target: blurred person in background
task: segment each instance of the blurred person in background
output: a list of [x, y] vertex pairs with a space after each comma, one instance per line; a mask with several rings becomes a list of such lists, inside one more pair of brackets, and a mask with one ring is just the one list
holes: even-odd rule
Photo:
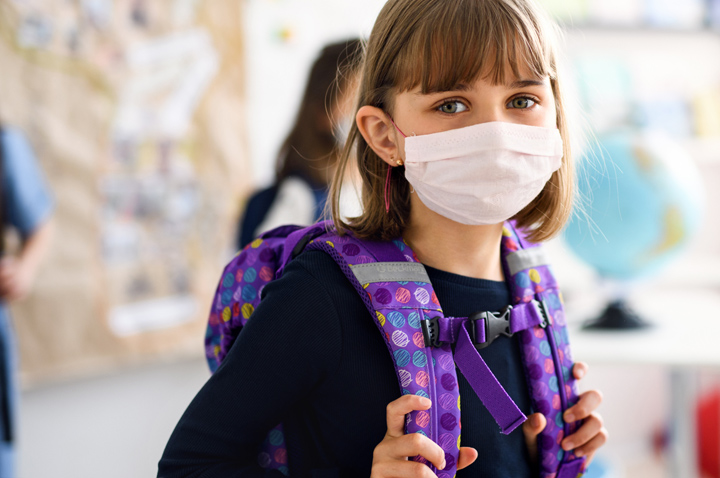
[[[327, 197], [330, 180], [333, 176], [340, 148], [344, 145], [352, 120], [353, 95], [357, 78], [357, 67], [362, 51], [361, 40], [353, 39], [330, 44], [324, 47], [312, 66], [303, 97], [297, 115], [290, 132], [281, 146], [277, 160], [275, 183], [269, 187], [256, 192], [248, 200], [240, 226], [237, 245], [240, 250], [263, 232], [285, 224], [309, 225], [322, 217]], [[350, 215], [360, 215], [359, 200], [346, 197], [344, 201], [344, 212]]]
[[16, 230], [20, 238], [20, 246], [15, 254], [7, 254], [4, 234], [0, 234], [0, 299], [0, 379], [0, 478], [10, 478], [15, 476], [15, 455], [14, 446], [17, 430], [16, 424], [17, 380], [17, 350], [7, 304], [22, 299], [30, 292], [36, 271], [50, 243], [53, 227], [51, 217], [53, 206], [49, 192], [30, 146], [24, 135], [15, 128], [0, 126], [0, 217], [4, 233], [7, 225]]

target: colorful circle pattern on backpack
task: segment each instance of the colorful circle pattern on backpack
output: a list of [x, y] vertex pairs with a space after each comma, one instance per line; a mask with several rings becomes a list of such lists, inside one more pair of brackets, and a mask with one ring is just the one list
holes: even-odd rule
[[[441, 446], [446, 454], [446, 469], [437, 470], [420, 457], [415, 460], [428, 464], [439, 478], [451, 478], [455, 476], [460, 440], [460, 423], [459, 392], [452, 351], [449, 344], [437, 348], [425, 347], [421, 326], [422, 320], [436, 317], [442, 314], [438, 300], [429, 283], [421, 282], [365, 283], [363, 290], [373, 309], [377, 310], [376, 323], [386, 339], [396, 366], [400, 388], [403, 395], [412, 394], [430, 398], [430, 383], [439, 383], [446, 395], [445, 401], [438, 400], [429, 411], [413, 411], [406, 420], [406, 433], [420, 433], [431, 438]], [[339, 253], [348, 265], [361, 264], [378, 261], [371, 259], [374, 255], [350, 236], [332, 240], [335, 245], [331, 250], [319, 240], [313, 247], [324, 249], [331, 254]], [[397, 248], [395, 261], [417, 262], [417, 258], [403, 241], [392, 241]], [[440, 417], [434, 424], [430, 417], [430, 411]]]
[[[546, 416], [547, 425], [538, 438], [538, 447], [540, 459], [541, 478], [555, 478], [556, 474], [561, 462], [568, 462], [575, 458], [571, 452], [566, 452], [558, 445], [566, 435], [575, 433], [580, 423], [564, 423], [563, 411], [576, 403], [578, 392], [576, 382], [571, 373], [573, 365], [562, 302], [558, 287], [548, 266], [544, 265], [517, 272], [510, 281], [515, 303], [529, 302], [535, 299], [543, 301], [549, 314], [549, 323], [546, 328], [536, 326], [518, 333], [524, 360], [534, 411], [542, 413]], [[504, 256], [520, 249], [522, 240], [510, 225], [506, 225], [503, 232], [502, 248]]]

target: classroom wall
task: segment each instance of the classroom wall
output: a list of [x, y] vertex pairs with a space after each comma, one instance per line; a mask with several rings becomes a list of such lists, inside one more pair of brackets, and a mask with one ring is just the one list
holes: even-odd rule
[[107, 370], [126, 363], [181, 354], [199, 354], [209, 300], [223, 263], [227, 260], [240, 198], [249, 189], [251, 181], [247, 157], [242, 1], [166, 1], [20, 2], [1, 0], [0, 5], [0, 114], [5, 122], [24, 129], [32, 143], [55, 199], [56, 238], [31, 296], [11, 308], [20, 343], [23, 376], [26, 384]]

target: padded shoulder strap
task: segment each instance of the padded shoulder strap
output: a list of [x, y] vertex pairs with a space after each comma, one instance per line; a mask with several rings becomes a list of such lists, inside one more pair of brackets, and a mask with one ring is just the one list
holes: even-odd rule
[[385, 242], [362, 241], [348, 235], [340, 236], [331, 233], [317, 238], [308, 245], [308, 249], [323, 250], [333, 257], [362, 298], [385, 342], [394, 364], [401, 394], [413, 394], [430, 398], [433, 404], [430, 410], [413, 412], [407, 415], [405, 433], [422, 433], [440, 445], [446, 453], [446, 469], [438, 470], [422, 458], [414, 459], [428, 465], [440, 477], [454, 477], [459, 452], [460, 432], [459, 389], [450, 343], [439, 347], [426, 347], [422, 330], [423, 321], [442, 318], [442, 311], [425, 270], [408, 246], [400, 240]]
[[575, 478], [583, 467], [584, 459], [575, 457], [573, 453], [561, 449], [557, 437], [572, 434], [577, 430], [579, 423], [565, 423], [562, 412], [577, 402], [577, 387], [571, 372], [573, 365], [561, 295], [554, 275], [541, 247], [528, 241], [522, 231], [509, 222], [503, 230], [502, 249], [503, 263], [516, 310], [522, 308], [528, 313], [534, 310], [533, 304], [541, 304], [547, 322], [519, 331], [526, 377], [531, 391], [534, 409], [543, 413], [547, 420], [547, 425], [538, 438], [540, 454], [540, 478]]

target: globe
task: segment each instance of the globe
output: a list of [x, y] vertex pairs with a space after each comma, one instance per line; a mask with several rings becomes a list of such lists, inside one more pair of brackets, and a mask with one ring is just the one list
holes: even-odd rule
[[[577, 174], [580, 199], [572, 218], [564, 232], [564, 239], [571, 250], [582, 260], [593, 268], [601, 278], [612, 281], [624, 282], [644, 279], [656, 273], [681, 252], [701, 224], [704, 200], [702, 181], [694, 162], [679, 144], [663, 134], [646, 131], [624, 131], [600, 135], [578, 161]], [[611, 304], [610, 308], [623, 309], [626, 305], [620, 301]]]

